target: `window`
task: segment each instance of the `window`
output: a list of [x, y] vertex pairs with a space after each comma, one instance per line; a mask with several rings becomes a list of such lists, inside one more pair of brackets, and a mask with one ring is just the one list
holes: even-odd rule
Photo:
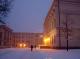
[[0, 39], [2, 39], [2, 32], [0, 32]]

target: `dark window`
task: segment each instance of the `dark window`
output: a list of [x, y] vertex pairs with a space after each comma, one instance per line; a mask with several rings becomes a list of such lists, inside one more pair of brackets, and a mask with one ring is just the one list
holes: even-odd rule
[[0, 39], [2, 39], [2, 32], [0, 32]]

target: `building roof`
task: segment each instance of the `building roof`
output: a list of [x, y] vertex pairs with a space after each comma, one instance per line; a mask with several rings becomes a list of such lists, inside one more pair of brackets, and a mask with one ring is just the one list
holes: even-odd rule
[[3, 29], [7, 31], [11, 31], [13, 30], [6, 25], [0, 25], [0, 29]]

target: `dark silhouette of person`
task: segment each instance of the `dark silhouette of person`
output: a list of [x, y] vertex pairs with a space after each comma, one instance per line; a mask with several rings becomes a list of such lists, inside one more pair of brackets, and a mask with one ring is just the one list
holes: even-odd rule
[[33, 51], [33, 45], [31, 45], [31, 51]]

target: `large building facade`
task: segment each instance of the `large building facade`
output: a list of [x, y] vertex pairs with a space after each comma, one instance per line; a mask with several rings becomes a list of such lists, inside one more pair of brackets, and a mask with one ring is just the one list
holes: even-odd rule
[[43, 34], [44, 33], [35, 33], [21, 32], [13, 32], [12, 29], [11, 29], [6, 25], [0, 25], [0, 48], [13, 48], [20, 47], [20, 44], [25, 44], [26, 46], [24, 47], [30, 47], [32, 45], [37, 47], [38, 46], [42, 44], [43, 42], [42, 43], [43, 39], [43, 36], [42, 38]]
[[27, 46], [28, 47], [32, 46], [30, 45], [37, 46], [41, 44], [42, 44], [42, 37], [40, 37], [44, 34], [40, 33], [34, 33], [22, 32], [13, 32], [12, 36], [12, 40], [15, 40], [15, 44], [14, 42], [15, 45], [13, 46], [18, 47], [19, 44], [21, 43], [25, 43]]
[[[44, 37], [47, 36], [45, 37], [50, 37], [51, 41], [51, 42], [50, 46], [51, 45], [54, 47], [67, 47], [67, 43], [69, 47], [80, 47], [80, 22], [79, 24], [80, 20], [80, 0], [54, 0], [50, 9], [47, 16], [46, 16], [44, 24]], [[67, 42], [68, 40], [68, 44]]]

